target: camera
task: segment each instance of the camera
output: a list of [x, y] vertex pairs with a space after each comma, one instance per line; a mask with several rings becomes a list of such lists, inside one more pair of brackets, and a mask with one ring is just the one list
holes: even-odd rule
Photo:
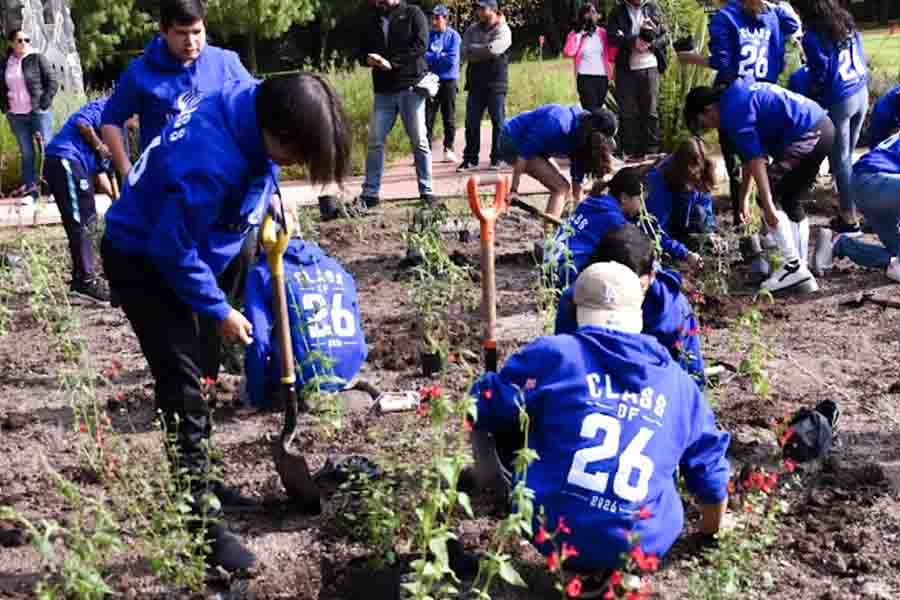
[[639, 34], [639, 38], [645, 42], [650, 43], [654, 41], [656, 37], [656, 33], [655, 29], [651, 28], [642, 28]]
[[690, 52], [695, 50], [695, 44], [692, 36], [688, 35], [675, 41], [673, 45], [676, 52]]

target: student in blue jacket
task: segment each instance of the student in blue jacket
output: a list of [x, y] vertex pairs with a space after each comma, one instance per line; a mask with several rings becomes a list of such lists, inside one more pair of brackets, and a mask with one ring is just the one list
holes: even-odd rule
[[[549, 104], [516, 116], [506, 122], [501, 131], [499, 141], [501, 159], [514, 166], [510, 193], [517, 193], [522, 174], [527, 174], [536, 179], [550, 191], [546, 213], [559, 217], [570, 193], [577, 205], [581, 200], [581, 189], [586, 173], [601, 177], [611, 172], [613, 141], [617, 126], [615, 116], [610, 112], [602, 109], [589, 113], [577, 106], [564, 106], [556, 104]], [[549, 161], [551, 157], [568, 158], [570, 162], [571, 184], [559, 170]]]
[[[743, 80], [737, 80], [726, 88], [697, 87], [690, 92], [686, 100], [685, 121], [694, 132], [719, 127], [735, 142], [740, 157], [745, 165], [740, 196], [743, 220], [748, 223], [751, 215], [749, 203], [751, 176], [756, 185], [758, 202], [764, 222], [772, 233], [784, 259], [783, 265], [762, 284], [762, 288], [772, 292], [794, 289], [809, 292], [816, 291], [818, 286], [807, 265], [809, 237], [809, 222], [801, 203], [802, 198], [806, 196], [834, 142], [834, 127], [826, 112], [813, 101], [771, 83], [749, 83]], [[770, 156], [773, 160], [772, 165], [767, 164]], [[776, 199], [782, 210], [776, 208]]]
[[809, 68], [805, 65], [802, 65], [791, 74], [788, 81], [788, 89], [794, 93], [808, 97], [811, 97], [811, 85]]
[[456, 101], [460, 71], [460, 58], [461, 36], [456, 30], [449, 26], [449, 10], [444, 4], [438, 4], [432, 11], [432, 28], [429, 35], [429, 42], [425, 57], [429, 70], [439, 77], [440, 83], [437, 95], [426, 102], [426, 126], [429, 144], [433, 141], [433, 130], [438, 109], [442, 112], [444, 161], [456, 163], [458, 159], [454, 152], [455, 137]]
[[[260, 84], [250, 81], [231, 81], [220, 91], [204, 95], [187, 93], [178, 100], [184, 110], [152, 140], [129, 172], [120, 197], [108, 210], [101, 252], [107, 278], [135, 332], [154, 377], [156, 405], [177, 447], [181, 466], [192, 476], [195, 512], [212, 509], [200, 499], [209, 492], [218, 496], [221, 504], [243, 503], [236, 491], [210, 481], [207, 446], [212, 424], [205, 386], [218, 375], [220, 338], [250, 344], [254, 333], [251, 323], [228, 302], [226, 277], [250, 230], [259, 224], [277, 187], [277, 165], [305, 164], [314, 182], [342, 181], [350, 165], [349, 124], [333, 88], [320, 76], [303, 73], [269, 78]], [[253, 555], [221, 525], [206, 530], [211, 552], [207, 562], [233, 572], [253, 565]]]
[[885, 269], [886, 276], [893, 281], [900, 282], [900, 132], [896, 132], [858, 160], [853, 167], [852, 184], [862, 212], [883, 244], [879, 245], [864, 242], [860, 237], [821, 228], [816, 242], [815, 267], [819, 273], [831, 268], [834, 257], [846, 257], [859, 265], [870, 268]]
[[900, 130], [900, 84], [890, 89], [876, 101], [871, 114], [869, 129], [869, 147], [874, 149], [883, 141]]
[[[795, 12], [787, 7], [766, 2], [762, 0], [730, 0], [711, 17], [709, 24], [709, 55], [705, 56], [694, 52], [683, 52], [678, 54], [679, 60], [684, 63], [706, 66], [716, 71], [715, 85], [725, 85], [739, 78], [776, 83], [784, 67], [787, 44], [802, 26]], [[739, 199], [741, 172], [734, 143], [720, 129], [719, 138], [729, 177], [734, 223], [740, 223]]]
[[856, 204], [851, 183], [852, 153], [858, 142], [869, 104], [868, 83], [868, 70], [860, 36], [852, 17], [836, 0], [805, 0], [797, 5], [807, 24], [803, 45], [810, 76], [810, 97], [827, 110], [835, 128], [835, 139], [830, 158], [840, 200], [840, 211], [831, 224], [832, 229], [842, 233], [860, 235], [861, 231], [857, 221]]
[[[637, 168], [630, 167], [619, 170], [607, 184], [596, 186], [591, 195], [578, 204], [563, 226], [559, 228], [544, 259], [546, 271], [550, 271], [552, 275], [551, 285], [562, 291], [573, 283], [583, 268], [587, 265], [599, 242], [610, 230], [615, 229], [638, 217], [642, 206], [643, 186], [641, 174]], [[607, 193], [601, 192], [606, 187]]]
[[662, 250], [676, 260], [684, 260], [693, 268], [700, 268], [703, 263], [698, 253], [689, 250], [688, 246], [696, 245], [698, 236], [713, 234], [717, 228], [710, 191], [715, 187], [715, 169], [711, 160], [707, 159], [703, 141], [698, 137], [692, 137], [683, 142], [675, 151], [649, 172], [647, 179], [648, 187], [646, 209], [655, 219], [656, 232], [660, 237]]
[[[287, 297], [291, 336], [299, 390], [304, 394], [312, 391], [339, 392], [355, 377], [367, 355], [354, 278], [336, 261], [327, 255], [314, 243], [295, 238], [290, 241], [284, 257]], [[263, 254], [248, 274], [245, 291], [244, 309], [253, 331], [253, 340], [245, 351], [245, 367], [248, 399], [252, 406], [269, 409], [280, 380], [280, 356], [277, 344], [273, 343], [272, 282], [267, 260]]]
[[120, 79], [102, 115], [102, 136], [112, 155], [113, 164], [123, 179], [132, 166], [124, 143], [123, 128], [126, 121], [134, 115], [139, 115], [141, 152], [158, 135], [164, 126], [184, 108], [176, 102], [184, 92], [207, 93], [221, 90], [225, 82], [232, 79], [250, 80], [251, 76], [242, 64], [236, 53], [206, 44], [206, 4], [201, 0], [163, 0], [161, 4], [159, 32], [146, 47], [142, 56], [132, 61]]
[[[731, 436], [717, 428], [714, 415], [694, 382], [653, 338], [641, 334], [643, 292], [637, 275], [622, 264], [610, 262], [593, 264], [580, 274], [573, 293], [579, 327], [573, 334], [540, 337], [511, 356], [499, 373], [486, 373], [470, 390], [478, 405], [473, 441], [490, 436], [496, 447], [475, 445], [476, 469], [494, 469], [496, 477], [509, 477], [513, 464], [507, 460], [517, 449], [520, 405], [530, 416], [528, 446], [539, 457], [529, 466], [527, 486], [534, 491], [534, 507], [541, 507], [548, 528], [553, 530], [561, 518], [568, 527], [553, 542], [573, 547], [579, 553], [566, 562], [566, 568], [587, 574], [621, 567], [622, 556], [632, 548], [623, 530], [639, 535], [642, 552], [663, 556], [683, 531], [684, 513], [675, 480], [676, 470], [683, 476], [688, 490], [697, 498], [701, 511], [700, 530], [708, 535], [718, 531], [726, 507], [729, 466], [726, 455]], [[554, 549], [540, 534], [543, 525], [536, 509], [533, 527], [535, 548], [547, 555]]]
[[97, 224], [97, 216], [94, 191], [94, 177], [104, 172], [110, 156], [109, 150], [99, 137], [100, 116], [108, 99], [104, 98], [88, 103], [70, 117], [46, 147], [43, 175], [58, 208], [67, 235], [72, 263], [72, 277], [69, 293], [98, 302], [109, 302], [109, 295], [106, 286], [98, 272], [90, 230]]
[[[706, 382], [698, 321], [690, 303], [681, 291], [681, 276], [676, 270], [656, 269], [653, 246], [646, 234], [632, 224], [626, 224], [608, 232], [597, 245], [588, 265], [600, 262], [618, 262], [632, 269], [639, 277], [645, 294], [642, 309], [644, 327], [642, 333], [653, 337], [668, 351], [672, 357], [694, 380], [701, 389], [705, 388]], [[556, 313], [555, 334], [573, 334], [578, 328], [573, 300], [575, 285], [568, 287], [560, 297]]]

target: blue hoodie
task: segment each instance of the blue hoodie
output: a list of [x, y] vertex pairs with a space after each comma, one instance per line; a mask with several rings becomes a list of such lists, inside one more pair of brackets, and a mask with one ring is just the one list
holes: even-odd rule
[[785, 149], [813, 128], [827, 113], [814, 101], [771, 83], [752, 83], [737, 79], [724, 92], [720, 101], [720, 127], [735, 144], [742, 161], [748, 161], [765, 156], [780, 157]]
[[180, 116], [165, 126], [161, 135], [152, 141], [128, 174], [120, 197], [106, 213], [105, 240], [120, 253], [149, 257], [179, 297], [197, 312], [223, 320], [231, 309], [216, 279], [239, 252], [248, 232], [259, 224], [276, 188], [277, 168], [266, 153], [254, 105], [258, 83], [231, 81], [220, 92], [201, 97], [187, 92], [179, 101]]
[[788, 89], [797, 94], [811, 98], [811, 85], [809, 69], [806, 65], [803, 65], [790, 75], [788, 82]]
[[82, 123], [93, 129], [99, 135], [101, 115], [108, 99], [104, 98], [88, 103], [69, 118], [47, 146], [45, 155], [62, 158], [81, 163], [87, 175], [92, 175], [98, 172], [102, 166], [95, 149], [91, 147], [81, 134], [79, 127]]
[[594, 252], [597, 243], [610, 231], [624, 225], [627, 221], [616, 198], [610, 195], [605, 194], [599, 197], [589, 196], [579, 203], [563, 227], [559, 228], [554, 237], [553, 249], [544, 259], [545, 263], [555, 264], [555, 283], [557, 288], [561, 290], [574, 283], [578, 275], [587, 264]]
[[707, 193], [693, 191], [674, 194], [670, 191], [663, 175], [663, 170], [671, 160], [670, 156], [661, 163], [652, 169], [648, 175], [649, 194], [646, 200], [646, 210], [655, 217], [659, 227], [662, 249], [676, 260], [684, 260], [688, 254], [688, 249], [681, 240], [693, 233], [707, 233], [716, 230], [716, 225], [711, 196]]
[[[681, 275], [674, 270], [659, 269], [646, 293], [642, 306], [643, 326], [642, 333], [651, 336], [667, 349], [670, 355], [693, 379], [700, 389], [704, 389], [706, 384], [699, 326], [691, 304], [681, 291]], [[555, 334], [574, 334], [578, 327], [574, 302], [574, 284], [565, 290], [560, 297], [556, 315]]]
[[870, 137], [869, 144], [870, 148], [874, 148], [889, 136], [893, 130], [900, 129], [900, 85], [892, 88], [882, 95], [875, 104], [871, 114], [870, 129]]
[[143, 56], [132, 61], [121, 77], [103, 113], [102, 123], [122, 127], [126, 120], [137, 114], [140, 120], [140, 146], [141, 152], [157, 136], [170, 118], [177, 114], [176, 99], [187, 91], [206, 93], [220, 91], [225, 82], [234, 79], [249, 81], [253, 79], [242, 64], [236, 53], [209, 45], [205, 46], [196, 61], [186, 67], [170, 52], [164, 38], [158, 33], [146, 47]]
[[[338, 392], [356, 375], [367, 356], [367, 347], [363, 333], [355, 282], [339, 263], [325, 254], [315, 243], [292, 238], [284, 256], [287, 296], [292, 343], [299, 389], [314, 380], [322, 392]], [[271, 273], [264, 255], [247, 275], [244, 306], [247, 317], [253, 327], [253, 342], [245, 351], [245, 366], [250, 404], [257, 407], [271, 407], [271, 398], [267, 392], [280, 381], [280, 354], [278, 346], [271, 338], [273, 330]]]
[[573, 155], [576, 149], [576, 138], [579, 118], [585, 111], [578, 106], [564, 106], [556, 104], [546, 104], [534, 110], [522, 113], [510, 119], [504, 124], [502, 133], [510, 138], [517, 148], [519, 157], [527, 160], [538, 156], [546, 158], [553, 157], [569, 158], [570, 162], [570, 169], [572, 181], [579, 184], [583, 181], [586, 169]]
[[716, 84], [729, 82], [739, 77], [748, 77], [761, 81], [776, 82], [784, 66], [785, 47], [787, 42], [800, 28], [800, 21], [796, 14], [780, 6], [769, 5], [758, 17], [751, 16], [743, 9], [742, 0], [732, 0], [720, 9], [711, 17], [709, 25], [709, 66], [717, 71]]
[[[542, 507], [552, 528], [562, 516], [572, 531], [554, 541], [573, 545], [580, 553], [566, 564], [577, 571], [620, 567], [621, 555], [631, 549], [623, 529], [639, 535], [643, 552], [665, 555], [683, 530], [683, 504], [675, 485], [676, 469], [680, 470], [689, 491], [705, 504], [719, 503], [726, 497], [729, 469], [726, 453], [731, 437], [717, 428], [714, 416], [698, 388], [653, 338], [587, 325], [573, 334], [539, 338], [511, 357], [499, 374], [486, 373], [470, 391], [477, 402], [477, 428], [489, 432], [518, 425], [520, 403], [532, 419], [528, 443], [539, 457], [528, 469], [526, 485], [535, 492], [535, 533], [540, 525], [538, 507]], [[652, 516], [641, 521], [636, 514], [645, 506]], [[546, 555], [553, 550], [549, 544], [534, 544]]]
[[875, 148], [871, 150], [860, 158], [853, 166], [853, 175], [857, 176], [865, 174], [881, 173], [897, 175], [900, 174], [900, 131], [884, 140]]
[[431, 31], [429, 35], [429, 41], [425, 56], [430, 71], [436, 75], [443, 81], [459, 79], [460, 71], [460, 57], [461, 37], [459, 33], [449, 26], [444, 32]]
[[803, 35], [803, 46], [810, 75], [811, 97], [824, 107], [831, 107], [843, 100], [852, 96], [867, 86], [868, 70], [859, 32], [836, 46], [829, 40], [825, 40], [819, 32], [810, 30]]

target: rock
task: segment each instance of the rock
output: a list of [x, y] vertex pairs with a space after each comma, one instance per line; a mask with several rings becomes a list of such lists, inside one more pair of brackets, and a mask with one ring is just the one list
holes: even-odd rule
[[858, 573], [862, 573], [864, 574], [873, 572], [872, 564], [864, 558], [859, 556], [856, 556], [851, 558], [848, 564], [849, 569]]
[[847, 571], [847, 562], [841, 554], [832, 552], [826, 557], [826, 566], [830, 572], [836, 575], [844, 575]]
[[27, 535], [25, 531], [12, 524], [6, 523], [0, 523], [0, 546], [7, 548], [12, 548], [21, 546], [27, 544]]
[[0, 429], [7, 431], [15, 431], [24, 428], [28, 422], [26, 415], [19, 413], [8, 413], [3, 419], [0, 425]]
[[847, 553], [855, 554], [859, 552], [862, 546], [861, 540], [847, 535], [836, 537], [836, 543], [838, 548]]
[[861, 591], [864, 598], [875, 600], [892, 600], [894, 596], [891, 593], [887, 588], [885, 584], [878, 582], [867, 582], [862, 586]]

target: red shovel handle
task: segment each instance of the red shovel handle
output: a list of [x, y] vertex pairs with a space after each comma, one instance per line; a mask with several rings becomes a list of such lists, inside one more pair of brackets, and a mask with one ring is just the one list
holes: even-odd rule
[[467, 187], [470, 207], [480, 223], [481, 237], [482, 297], [483, 335], [483, 346], [485, 354], [485, 367], [487, 371], [497, 371], [496, 314], [495, 250], [494, 245], [496, 221], [507, 207], [507, 196], [509, 188], [509, 180], [505, 177], [495, 177], [485, 180], [484, 185], [495, 184], [495, 193], [493, 205], [482, 207], [478, 192], [480, 182], [478, 177], [474, 176], [469, 179]]

